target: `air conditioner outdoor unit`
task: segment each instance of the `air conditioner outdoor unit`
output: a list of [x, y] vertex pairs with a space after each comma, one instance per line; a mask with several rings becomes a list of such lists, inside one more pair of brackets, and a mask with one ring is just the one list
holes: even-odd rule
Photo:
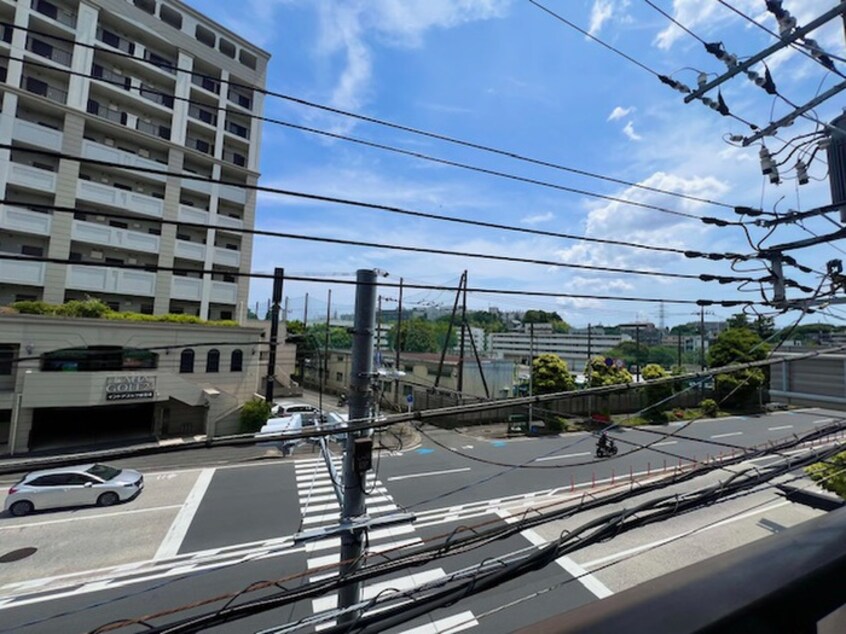
[[96, 251], [92, 250], [90, 256], [93, 259], [101, 260], [104, 256], [102, 251]]
[[141, 229], [142, 227], [143, 226], [139, 223], [132, 223], [133, 230], [134, 229]]
[[94, 218], [99, 222], [105, 222], [106, 218], [104, 217], [106, 216], [98, 215]]
[[114, 147], [115, 143], [115, 140], [107, 137], [104, 140], [105, 145], [112, 147]]
[[105, 176], [101, 176], [101, 182], [108, 184], [110, 183], [109, 178]]
[[127, 261], [129, 265], [136, 265], [138, 262], [136, 258], [129, 257]]
[[150, 154], [149, 150], [145, 149], [146, 148], [142, 148], [138, 150], [138, 155], [145, 158], [149, 158]]

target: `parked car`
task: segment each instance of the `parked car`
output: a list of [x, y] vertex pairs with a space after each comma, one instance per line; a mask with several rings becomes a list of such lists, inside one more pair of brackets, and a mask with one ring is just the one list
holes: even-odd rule
[[144, 486], [143, 475], [137, 471], [129, 469], [123, 469], [101, 464], [87, 464], [82, 466], [61, 468], [32, 472], [28, 474], [11, 488], [5, 502], [5, 510], [15, 516], [24, 516], [35, 510], [90, 505], [109, 506], [130, 500], [139, 495]]
[[[334, 429], [341, 430], [346, 428], [348, 415], [331, 412], [326, 413], [322, 421], [320, 412], [302, 412], [283, 417], [270, 418], [255, 436], [259, 439], [268, 438], [271, 442], [281, 436], [298, 434], [304, 431], [312, 431], [316, 429]], [[329, 437], [334, 440], [338, 440], [343, 434], [336, 434]], [[283, 444], [288, 444], [282, 439]]]
[[297, 413], [304, 413], [319, 412], [320, 410], [316, 407], [307, 403], [291, 401], [277, 401], [271, 408], [271, 416], [277, 418], [285, 418]]

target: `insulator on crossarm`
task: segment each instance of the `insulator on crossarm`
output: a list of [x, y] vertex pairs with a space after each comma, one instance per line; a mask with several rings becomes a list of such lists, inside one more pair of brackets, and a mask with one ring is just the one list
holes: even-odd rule
[[809, 177], [807, 167], [803, 160], [799, 159], [797, 162], [796, 167], [797, 177], [799, 185], [805, 185], [809, 183]]

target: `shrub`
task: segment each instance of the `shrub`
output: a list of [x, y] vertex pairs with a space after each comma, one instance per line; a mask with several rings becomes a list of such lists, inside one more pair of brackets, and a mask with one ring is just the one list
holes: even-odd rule
[[705, 399], [701, 401], [699, 406], [702, 411], [703, 415], [712, 418], [717, 416], [719, 412], [718, 404], [715, 400], [711, 399]]
[[842, 498], [846, 499], [846, 475], [843, 470], [846, 470], [846, 453], [840, 453], [826, 461], [814, 464], [804, 469], [810, 478], [820, 485], [824, 489], [836, 494]]
[[21, 314], [52, 315], [56, 313], [56, 306], [40, 300], [38, 301], [20, 301], [12, 303], [11, 306], [14, 310]]
[[267, 421], [270, 416], [271, 405], [267, 401], [255, 399], [245, 403], [242, 408], [239, 417], [240, 431], [245, 434], [258, 432]]
[[105, 303], [98, 299], [90, 298], [84, 300], [72, 300], [60, 305], [55, 308], [55, 314], [68, 317], [101, 318], [112, 311]]

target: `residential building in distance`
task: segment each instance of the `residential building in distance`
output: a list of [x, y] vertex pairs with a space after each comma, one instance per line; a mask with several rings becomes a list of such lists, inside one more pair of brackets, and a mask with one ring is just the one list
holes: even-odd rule
[[[14, 59], [0, 61], [0, 138], [14, 147], [0, 151], [0, 192], [10, 203], [0, 206], [0, 252], [71, 262], [4, 261], [0, 267], [0, 306], [20, 300], [42, 300], [56, 304], [93, 295], [117, 310], [151, 314], [182, 313], [209, 319], [245, 320], [250, 279], [235, 274], [251, 270], [252, 236], [239, 231], [254, 228], [256, 193], [240, 186], [257, 184], [261, 135], [262, 95], [269, 55], [177, 0], [0, 0], [0, 21], [22, 28], [4, 27], [0, 36], [0, 53]], [[38, 149], [107, 162], [107, 167], [35, 154], [26, 150]], [[135, 171], [136, 167], [227, 181], [226, 185]], [[76, 214], [48, 211], [36, 205], [76, 208]], [[154, 271], [154, 267], [179, 268], [180, 272]], [[121, 265], [150, 267], [146, 270], [125, 268]], [[193, 226], [161, 223], [161, 219]]]
[[562, 334], [554, 332], [552, 324], [528, 324], [524, 324], [521, 330], [489, 334], [490, 352], [494, 355], [524, 363], [528, 363], [530, 356], [537, 356], [543, 354], [556, 354], [567, 362], [569, 369], [573, 372], [580, 372], [585, 366], [589, 357], [599, 355], [623, 342], [632, 339], [626, 335], [616, 335], [600, 334], [592, 330], [590, 334], [583, 332]]

